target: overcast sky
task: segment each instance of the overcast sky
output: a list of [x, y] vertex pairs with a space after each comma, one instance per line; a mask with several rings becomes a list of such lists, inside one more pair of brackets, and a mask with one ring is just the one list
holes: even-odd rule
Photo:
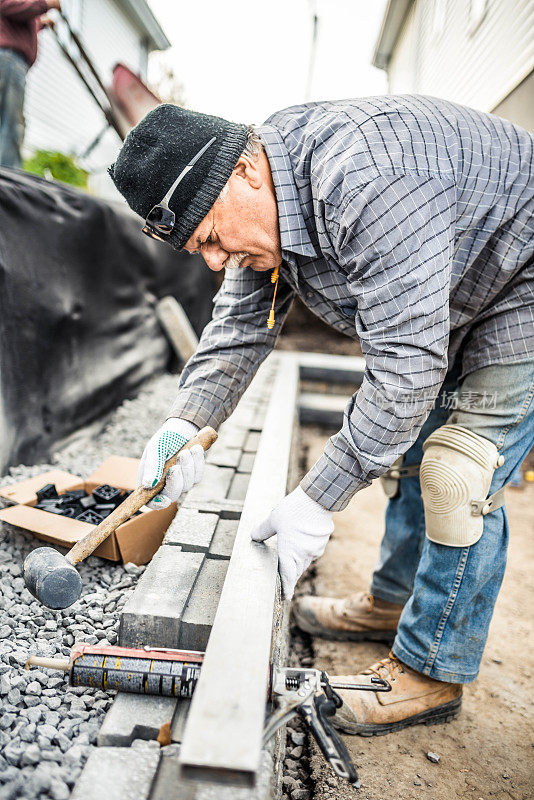
[[[171, 65], [183, 84], [186, 104], [189, 108], [246, 123], [260, 123], [273, 111], [308, 100], [335, 99], [385, 93], [387, 89], [385, 72], [372, 67], [371, 58], [387, 0], [270, 0], [260, 3], [252, 0], [198, 0], [189, 3], [177, 0], [148, 0], [172, 45], [166, 53], [152, 55], [149, 77], [156, 72], [158, 59], [163, 59]], [[307, 96], [312, 34], [312, 11], [314, 7], [319, 18], [317, 47], [310, 92]]]

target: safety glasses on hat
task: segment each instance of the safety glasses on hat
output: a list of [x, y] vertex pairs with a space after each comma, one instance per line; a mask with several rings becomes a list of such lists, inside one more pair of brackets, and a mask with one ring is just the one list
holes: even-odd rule
[[186, 166], [179, 175], [171, 186], [161, 202], [154, 206], [148, 214], [145, 220], [145, 224], [142, 230], [146, 235], [161, 241], [166, 241], [166, 237], [170, 234], [173, 229], [175, 222], [175, 215], [168, 205], [177, 187], [182, 180], [190, 171], [201, 157], [212, 144], [216, 141], [216, 137], [212, 137]]

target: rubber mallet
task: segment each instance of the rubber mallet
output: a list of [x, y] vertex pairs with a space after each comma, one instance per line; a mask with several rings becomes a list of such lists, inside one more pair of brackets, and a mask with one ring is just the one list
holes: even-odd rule
[[[41, 603], [52, 609], [61, 609], [69, 607], [80, 597], [82, 589], [81, 577], [74, 566], [92, 554], [101, 543], [123, 523], [128, 520], [163, 489], [167, 472], [176, 462], [178, 452], [165, 463], [162, 477], [157, 485], [148, 489], [141, 487], [136, 488], [119, 506], [97, 526], [80, 539], [65, 556], [52, 547], [40, 547], [30, 553], [25, 560], [23, 570], [26, 587]], [[199, 431], [197, 435], [187, 442], [182, 449], [188, 449], [200, 443], [206, 451], [217, 440], [217, 434], [213, 428], [205, 427]]]

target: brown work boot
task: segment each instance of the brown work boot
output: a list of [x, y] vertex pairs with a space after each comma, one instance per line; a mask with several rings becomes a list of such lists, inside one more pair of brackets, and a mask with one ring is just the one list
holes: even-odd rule
[[394, 638], [403, 606], [384, 601], [366, 592], [362, 592], [340, 599], [307, 595], [295, 601], [292, 609], [295, 622], [303, 630], [313, 635], [325, 638], [346, 641], [360, 641], [364, 640], [383, 641], [391, 644]]
[[391, 686], [391, 691], [377, 693], [369, 691], [347, 690], [335, 689], [343, 699], [343, 704], [332, 719], [332, 724], [344, 733], [366, 736], [386, 734], [416, 724], [436, 724], [450, 721], [458, 714], [461, 706], [462, 685], [438, 681], [415, 671], [398, 660], [391, 652], [388, 658], [383, 659], [361, 673], [353, 676], [331, 676], [330, 680], [333, 686], [337, 683], [360, 684], [370, 684], [373, 676], [387, 680]]

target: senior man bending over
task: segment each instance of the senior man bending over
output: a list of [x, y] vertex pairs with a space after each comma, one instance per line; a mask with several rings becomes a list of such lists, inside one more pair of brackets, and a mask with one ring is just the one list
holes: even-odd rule
[[[204, 425], [218, 426], [230, 415], [261, 362], [272, 349], [295, 293], [330, 326], [360, 341], [367, 366], [362, 385], [347, 406], [342, 429], [328, 440], [324, 453], [295, 490], [282, 501], [252, 535], [258, 543], [277, 533], [280, 577], [288, 600], [301, 573], [323, 552], [333, 528], [332, 513], [343, 509], [355, 493], [396, 466], [387, 479], [393, 496], [386, 514], [386, 531], [369, 591], [343, 599], [304, 597], [295, 608], [297, 622], [308, 632], [346, 640], [395, 638], [390, 656], [348, 680], [369, 681], [374, 674], [391, 680], [390, 694], [346, 692], [334, 722], [348, 733], [384, 733], [416, 723], [447, 721], [459, 711], [463, 686], [476, 678], [505, 565], [508, 530], [501, 489], [534, 443], [534, 139], [528, 133], [498, 118], [436, 99], [404, 96], [300, 105], [274, 114], [258, 130], [166, 104], [151, 112], [129, 135], [110, 174], [132, 208], [145, 219], [145, 232], [191, 253], [201, 253], [211, 270], [228, 269], [210, 321], [181, 376], [178, 395], [167, 420], [146, 446], [139, 481], [147, 487], [158, 481], [164, 461]], [[201, 478], [204, 455], [194, 449], [183, 454], [154, 505], [164, 507]]]

